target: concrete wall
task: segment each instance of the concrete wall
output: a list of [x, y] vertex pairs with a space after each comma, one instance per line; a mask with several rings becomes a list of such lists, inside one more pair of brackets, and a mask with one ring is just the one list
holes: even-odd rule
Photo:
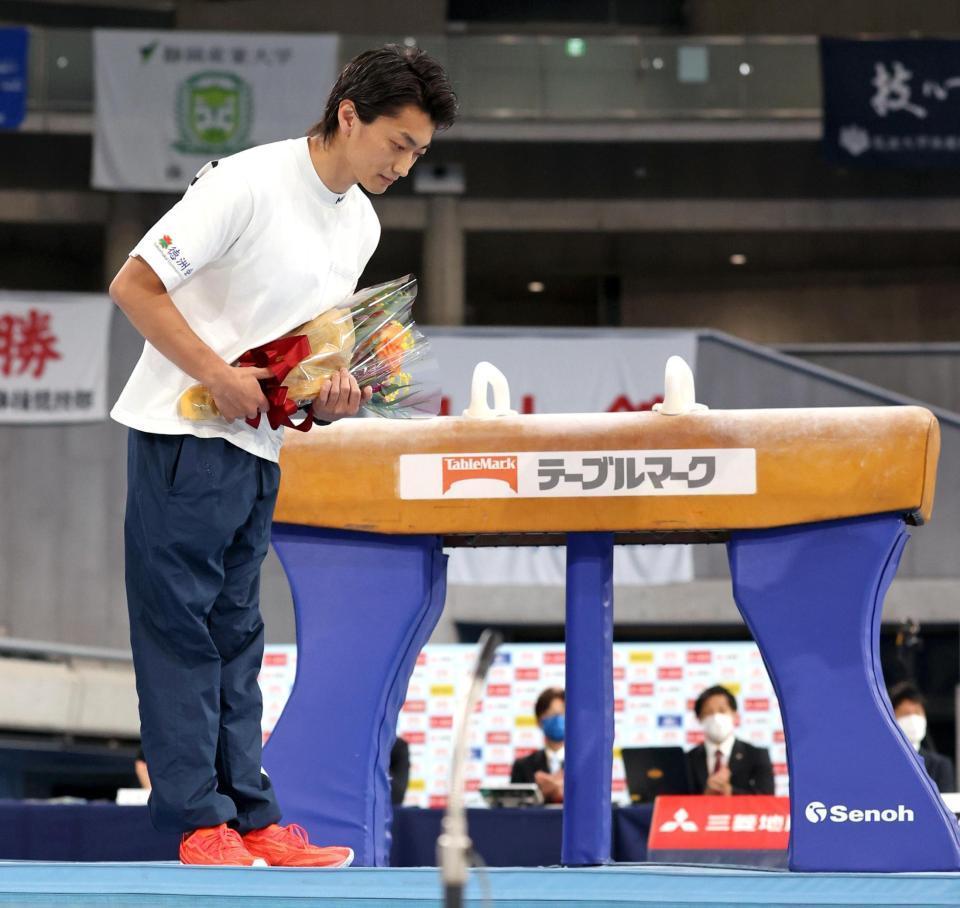
[[373, 35], [407, 35], [442, 34], [446, 29], [446, 3], [442, 0], [418, 0], [414, 3], [395, 3], [390, 0], [362, 0], [350, 3], [308, 2], [301, 0], [222, 0], [213, 4], [206, 0], [179, 0], [175, 3], [177, 28], [254, 31], [336, 32]]
[[726, 282], [720, 277], [698, 286], [687, 278], [687, 289], [675, 290], [635, 275], [623, 277], [622, 324], [626, 327], [702, 327], [720, 330], [760, 344], [786, 344], [820, 342], [938, 342], [960, 340], [960, 279], [952, 277], [903, 276], [889, 281], [872, 278], [867, 274], [800, 273]]
[[915, 32], [925, 35], [956, 35], [960, 30], [960, 9], [956, 4], [933, 0], [856, 0], [838, 3], [833, 0], [762, 0], [686, 0], [685, 11], [689, 30], [701, 34], [751, 35], [822, 34], [837, 35], [880, 34], [903, 35]]

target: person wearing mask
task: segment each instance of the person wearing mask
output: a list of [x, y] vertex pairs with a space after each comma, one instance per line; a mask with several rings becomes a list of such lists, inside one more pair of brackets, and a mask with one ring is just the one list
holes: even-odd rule
[[922, 746], [927, 736], [927, 721], [924, 698], [917, 687], [909, 681], [903, 681], [893, 686], [889, 692], [895, 719], [910, 743], [923, 760], [927, 773], [941, 792], [952, 792], [957, 790], [956, 779], [952, 762], [948, 757], [935, 752], [927, 740], [927, 747]]
[[735, 730], [738, 717], [736, 697], [728, 690], [720, 685], [705, 689], [697, 699], [693, 709], [705, 732], [705, 742], [687, 753], [688, 766], [694, 792], [701, 792], [706, 795], [774, 795], [773, 771], [768, 751], [735, 738]]
[[545, 736], [544, 748], [515, 761], [511, 773], [511, 783], [536, 783], [548, 803], [563, 803], [564, 775], [563, 769], [565, 726], [565, 691], [559, 688], [548, 688], [539, 695], [534, 710], [537, 722]]

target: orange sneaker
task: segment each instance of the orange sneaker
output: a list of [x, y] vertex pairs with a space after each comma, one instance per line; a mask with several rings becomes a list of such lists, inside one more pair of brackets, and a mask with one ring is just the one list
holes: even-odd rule
[[266, 862], [249, 852], [238, 832], [230, 828], [225, 824], [213, 827], [201, 828], [182, 836], [179, 852], [180, 862], [184, 864], [197, 865], [218, 865], [265, 866]]
[[271, 866], [340, 868], [350, 866], [354, 858], [354, 851], [348, 847], [320, 847], [309, 843], [307, 833], [301, 826], [294, 824], [285, 827], [275, 824], [253, 831], [243, 836], [242, 841], [250, 854], [263, 859]]

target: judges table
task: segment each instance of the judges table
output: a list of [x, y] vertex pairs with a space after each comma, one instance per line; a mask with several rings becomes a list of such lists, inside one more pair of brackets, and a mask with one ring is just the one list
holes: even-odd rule
[[[145, 807], [119, 807], [110, 803], [56, 804], [0, 800], [0, 860], [93, 861], [169, 861], [177, 858], [178, 836], [154, 831]], [[549, 866], [561, 862], [562, 811], [548, 808], [469, 810], [470, 832], [477, 850], [488, 866]], [[394, 813], [391, 861], [392, 866], [431, 866], [436, 864], [436, 843], [443, 811], [403, 807]], [[645, 861], [652, 805], [614, 809], [612, 851], [617, 861]]]

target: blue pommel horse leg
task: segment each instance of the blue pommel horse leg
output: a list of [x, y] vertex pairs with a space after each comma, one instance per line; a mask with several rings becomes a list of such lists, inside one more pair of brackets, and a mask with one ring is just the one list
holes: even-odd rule
[[735, 532], [728, 546], [735, 599], [759, 646], [779, 700], [788, 752], [791, 804], [790, 869], [798, 871], [955, 871], [960, 869], [960, 838], [956, 821], [947, 810], [919, 758], [894, 721], [884, 685], [879, 656], [879, 629], [884, 596], [893, 578], [908, 536], [901, 516], [890, 514], [770, 530]]
[[567, 538], [566, 616], [566, 722], [564, 814], [562, 845], [562, 863], [569, 866], [602, 864], [610, 861], [611, 839], [611, 787], [614, 720], [612, 648], [613, 628], [613, 533], [568, 533]]
[[354, 849], [356, 866], [385, 866], [389, 864], [391, 808], [388, 770], [397, 719], [417, 657], [440, 617], [446, 593], [446, 559], [437, 535], [400, 536], [321, 529], [275, 523], [272, 541], [290, 582], [296, 615], [298, 659], [295, 685], [281, 717], [264, 750], [264, 767], [274, 783], [285, 822], [300, 823], [316, 843], [346, 845]]

